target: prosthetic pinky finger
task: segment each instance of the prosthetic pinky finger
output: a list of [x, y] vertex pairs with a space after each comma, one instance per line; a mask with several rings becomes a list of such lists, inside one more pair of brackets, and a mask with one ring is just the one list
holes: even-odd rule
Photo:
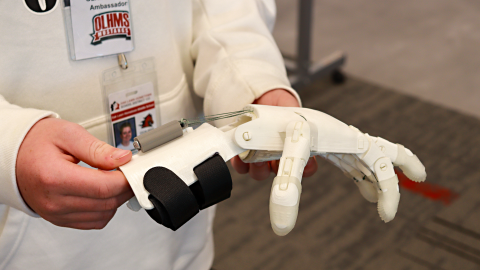
[[400, 195], [398, 187], [398, 179], [396, 175], [391, 178], [381, 182], [382, 189], [383, 190], [379, 191], [378, 206], [377, 204], [379, 214], [381, 219], [386, 223], [394, 219], [398, 206], [400, 198]]
[[381, 157], [375, 162], [374, 167], [376, 174], [378, 180], [379, 180], [378, 184], [380, 189], [378, 196], [378, 212], [381, 219], [385, 222], [391, 221], [395, 217], [397, 210], [400, 198], [399, 188], [398, 183], [398, 178], [393, 169], [393, 165], [388, 157]]

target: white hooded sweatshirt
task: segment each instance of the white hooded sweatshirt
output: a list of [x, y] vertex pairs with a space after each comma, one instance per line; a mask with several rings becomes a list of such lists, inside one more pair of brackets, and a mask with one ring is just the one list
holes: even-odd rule
[[[60, 0], [55, 9], [47, 14], [39, 15], [29, 11], [23, 0], [0, 1], [0, 131], [0, 243], [0, 269], [190, 269], [201, 270], [210, 268], [213, 260], [212, 222], [214, 215], [214, 207], [202, 211], [175, 233], [156, 223], [144, 212], [133, 212], [122, 206], [107, 226], [100, 231], [86, 231], [57, 227], [39, 217], [23, 201], [16, 184], [15, 164], [18, 150], [29, 129], [39, 120], [46, 117], [58, 117], [78, 123], [99, 139], [107, 141], [107, 116], [104, 109], [100, 74], [118, 63], [115, 55], [79, 61], [70, 61]], [[269, 31], [273, 25], [275, 10], [274, 0], [131, 0], [130, 5], [135, 43], [135, 50], [126, 55], [130, 61], [154, 57], [158, 86], [160, 114], [162, 123], [181, 118], [195, 117], [194, 99], [198, 96], [203, 99], [205, 115], [238, 110], [271, 89], [284, 88], [297, 95], [290, 87], [280, 54]]]

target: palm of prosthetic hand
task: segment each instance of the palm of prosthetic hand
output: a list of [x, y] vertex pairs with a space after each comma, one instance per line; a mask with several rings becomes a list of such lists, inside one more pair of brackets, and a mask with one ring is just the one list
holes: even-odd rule
[[[424, 181], [426, 177], [425, 169], [417, 157], [401, 145], [391, 143], [381, 138], [374, 138], [321, 112], [304, 108], [251, 105], [244, 108], [245, 113], [237, 118], [235, 123], [217, 129], [208, 124], [204, 124], [195, 130], [188, 131], [182, 136], [149, 152], [135, 156], [130, 163], [120, 167], [126, 176], [141, 206], [146, 209], [154, 209], [149, 199], [149, 194], [143, 186], [143, 178], [147, 171], [154, 167], [163, 167], [173, 172], [181, 182], [189, 186], [198, 181], [192, 169], [216, 153], [226, 161], [237, 155], [246, 163], [253, 163], [280, 160], [278, 171], [273, 183], [270, 199], [270, 217], [273, 230], [279, 235], [284, 235], [291, 231], [295, 225], [302, 188], [301, 184], [303, 172], [310, 157], [318, 155], [326, 158], [331, 161], [349, 177], [354, 179], [362, 194], [367, 200], [378, 203], [378, 211], [381, 219], [387, 222], [392, 220], [396, 213], [400, 196], [398, 186], [398, 179], [394, 171], [394, 164], [400, 167], [409, 178], [415, 181]], [[163, 179], [152, 179], [159, 182]]]
[[[33, 126], [24, 139], [17, 156], [16, 171], [17, 185], [24, 200], [32, 210], [49, 222], [59, 226], [81, 229], [102, 229], [114, 215], [118, 207], [134, 195], [122, 173], [118, 171], [103, 171], [113, 169], [128, 162], [131, 158], [131, 152], [114, 148], [95, 138], [79, 125], [58, 119], [48, 118], [39, 121]], [[82, 167], [76, 164], [81, 160], [92, 166], [104, 170], [99, 170]]]
[[[277, 173], [279, 165], [279, 160], [268, 161], [270, 162], [245, 163], [237, 156], [231, 159], [231, 163], [233, 167], [238, 173], [243, 174], [248, 173], [254, 180], [264, 180], [268, 178], [271, 172]], [[274, 89], [263, 94], [259, 99], [255, 100], [253, 104], [287, 107], [301, 107], [298, 101], [289, 91], [282, 89]], [[303, 173], [303, 177], [308, 177], [314, 174], [317, 170], [317, 164], [315, 158], [313, 157], [308, 161]]]

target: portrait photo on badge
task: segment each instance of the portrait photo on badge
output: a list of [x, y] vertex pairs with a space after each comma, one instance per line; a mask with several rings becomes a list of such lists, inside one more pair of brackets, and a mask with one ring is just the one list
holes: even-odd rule
[[133, 138], [137, 136], [136, 133], [135, 117], [134, 117], [112, 124], [114, 125], [115, 141], [115, 146], [118, 148], [126, 150], [135, 150], [134, 146], [133, 145]]

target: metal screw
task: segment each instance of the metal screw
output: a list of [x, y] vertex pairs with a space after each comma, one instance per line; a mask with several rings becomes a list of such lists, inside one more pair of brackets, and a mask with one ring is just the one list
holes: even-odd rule
[[384, 163], [382, 163], [381, 165], [380, 163], [380, 168], [382, 171], [386, 171], [387, 167], [388, 166]]
[[136, 150], [141, 151], [141, 147], [139, 143], [139, 141], [135, 140], [134, 139], [133, 145]]

